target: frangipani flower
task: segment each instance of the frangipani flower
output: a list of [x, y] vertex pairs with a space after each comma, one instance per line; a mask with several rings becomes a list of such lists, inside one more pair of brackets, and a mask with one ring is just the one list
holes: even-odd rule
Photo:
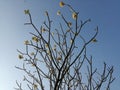
[[77, 13], [73, 12], [72, 14], [72, 18], [75, 19], [77, 18]]
[[72, 24], [73, 23], [69, 22], [67, 23], [70, 28], [72, 25]]
[[52, 32], [52, 36], [54, 36], [54, 32]]
[[66, 44], [65, 40], [62, 44], [62, 45], [66, 45]]
[[29, 41], [27, 40], [23, 42], [25, 43], [23, 44], [28, 45], [29, 43]]
[[32, 40], [36, 42], [38, 42], [39, 41], [37, 37], [33, 36], [35, 37], [32, 37]]
[[35, 56], [34, 52], [31, 52], [32, 57], [34, 54]]
[[77, 36], [79, 33], [75, 32], [74, 34]]
[[19, 60], [20, 59], [23, 59], [24, 58], [23, 55], [18, 55]]
[[41, 31], [44, 32], [47, 30], [44, 28], [43, 27]]
[[39, 85], [35, 84], [33, 85], [34, 89], [35, 90], [37, 90], [38, 86]]
[[45, 47], [48, 48], [48, 44], [45, 44]]
[[26, 14], [29, 14], [29, 10], [24, 10], [25, 15]]
[[71, 45], [73, 42], [72, 38], [70, 41]]
[[97, 40], [95, 38], [91, 41], [93, 42], [97, 42]]
[[35, 64], [32, 64], [32, 67], [35, 67]]
[[47, 49], [47, 54], [50, 55], [50, 51], [48, 50]]
[[39, 59], [37, 58], [33, 59], [37, 61]]
[[52, 49], [56, 51], [56, 48], [55, 47]]
[[61, 1], [59, 4], [60, 7], [62, 7], [66, 4], [65, 3]]
[[60, 15], [61, 13], [59, 9], [57, 12], [57, 15]]
[[53, 50], [56, 50], [56, 45], [54, 45]]
[[60, 50], [58, 53], [59, 55], [63, 53], [61, 52]]
[[51, 69], [50, 72], [52, 75], [54, 73], [54, 69]]
[[57, 60], [62, 60], [62, 58], [60, 57], [58, 57]]
[[45, 15], [48, 16], [48, 12], [46, 11], [45, 10]]
[[26, 79], [24, 75], [23, 81], [27, 80]]
[[65, 31], [68, 32], [70, 32], [70, 30]]

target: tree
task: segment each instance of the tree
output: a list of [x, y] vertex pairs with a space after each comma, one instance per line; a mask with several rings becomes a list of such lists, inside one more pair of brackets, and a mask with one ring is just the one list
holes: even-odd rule
[[[88, 57], [87, 52], [87, 46], [91, 44], [91, 43], [95, 43], [97, 42], [96, 37], [98, 33], [98, 27], [95, 28], [95, 33], [92, 37], [87, 40], [82, 36], [81, 32], [84, 26], [92, 20], [89, 19], [85, 21], [81, 21], [79, 24], [79, 12], [75, 11], [72, 6], [63, 2], [59, 2], [60, 7], [65, 7], [65, 6], [69, 8], [71, 12], [73, 20], [73, 23], [68, 21], [63, 14], [59, 11], [57, 13], [63, 21], [63, 22], [59, 24], [60, 28], [54, 29], [52, 27], [52, 21], [50, 17], [48, 12], [46, 10], [45, 14], [47, 18], [47, 22], [45, 20], [43, 26], [42, 24], [40, 30], [37, 28], [33, 22], [30, 11], [29, 10], [25, 10], [25, 14], [29, 16], [29, 22], [24, 24], [27, 25], [31, 25], [36, 33], [30, 33], [32, 36], [31, 40], [27, 40], [24, 42], [26, 47], [26, 49], [24, 53], [19, 50], [18, 49], [19, 55], [19, 59], [24, 59], [23, 67], [17, 67], [16, 65], [16, 68], [25, 72], [24, 80], [26, 83], [27, 88], [30, 90], [46, 90], [46, 86], [48, 90], [100, 90], [104, 88], [104, 90], [110, 90], [110, 86], [113, 81], [114, 81], [113, 72], [114, 71], [113, 66], [109, 67], [108, 68], [105, 62], [103, 66], [103, 71], [100, 72], [97, 68], [93, 68], [92, 56]], [[17, 90], [24, 90], [21, 84], [16, 81], [18, 88], [14, 88]], [[78, 44], [78, 40], [82, 43], [80, 47]]]

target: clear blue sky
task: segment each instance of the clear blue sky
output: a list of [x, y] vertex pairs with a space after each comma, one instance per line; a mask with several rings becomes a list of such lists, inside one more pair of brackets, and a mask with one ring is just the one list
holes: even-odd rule
[[[29, 33], [32, 29], [30, 28], [32, 27], [24, 26], [24, 23], [29, 20], [28, 19], [26, 15], [24, 15], [24, 9], [30, 9], [31, 12], [34, 18], [35, 24], [40, 25], [44, 20], [44, 11], [48, 11], [53, 19], [56, 20], [56, 14], [57, 10], [62, 10], [59, 6], [59, 4], [60, 0], [0, 0], [0, 51], [0, 89], [3, 90], [12, 90], [16, 86], [15, 81], [21, 79], [22, 75], [23, 74], [14, 68], [15, 65], [19, 66], [21, 62], [17, 57], [17, 53], [16, 49], [19, 49], [24, 50], [24, 46], [23, 44], [24, 40], [29, 39]], [[119, 84], [120, 82], [120, 31], [120, 4], [120, 0], [70, 0], [62, 0], [66, 3], [67, 3], [71, 4], [74, 8], [80, 12], [80, 18], [83, 20], [90, 18], [93, 20], [90, 24], [87, 29], [96, 27], [98, 25], [99, 29], [99, 33], [97, 37], [98, 41], [95, 45], [91, 45], [91, 47], [89, 47], [89, 51], [90, 55], [93, 55], [96, 67], [97, 66], [102, 66], [104, 60], [108, 65], [114, 65], [115, 71], [114, 69], [114, 74], [116, 78], [116, 79], [112, 85], [112, 89], [110, 90], [119, 90], [120, 86]]]

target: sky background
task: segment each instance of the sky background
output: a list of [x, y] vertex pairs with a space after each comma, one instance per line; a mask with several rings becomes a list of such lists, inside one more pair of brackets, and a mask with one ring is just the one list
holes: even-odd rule
[[[24, 9], [29, 9], [32, 14], [34, 21], [37, 26], [40, 26], [41, 24], [45, 19], [44, 12], [48, 11], [50, 15], [53, 20], [57, 20], [58, 16], [56, 16], [56, 12], [59, 10], [63, 11], [61, 12], [67, 12], [65, 11], [59, 7], [59, 4], [60, 0], [0, 0], [0, 89], [3, 90], [14, 90], [15, 85], [16, 86], [15, 82], [16, 80], [20, 80], [22, 77], [22, 72], [21, 72], [15, 68], [15, 66], [19, 66], [23, 63], [18, 59], [18, 54], [17, 49], [24, 50], [24, 40], [29, 39], [30, 37], [29, 32], [32, 31], [31, 27], [29, 26], [25, 26], [24, 23], [28, 21], [28, 17], [24, 14]], [[90, 30], [89, 29], [93, 31], [96, 26], [100, 27], [99, 28], [99, 33], [97, 37], [98, 42], [95, 44], [90, 46], [88, 50], [90, 55], [94, 56], [94, 62], [95, 66], [102, 67], [104, 61], [106, 62], [108, 66], [114, 65], [115, 70], [114, 71], [114, 75], [116, 79], [112, 85], [112, 86], [111, 90], [119, 90], [120, 86], [120, 38], [120, 9], [120, 0], [63, 0], [64, 2], [69, 4], [73, 6], [78, 12], [79, 10], [79, 16], [81, 20], [85, 20], [89, 18], [91, 18], [92, 22], [90, 23], [86, 29]], [[67, 10], [66, 7], [65, 10]]]

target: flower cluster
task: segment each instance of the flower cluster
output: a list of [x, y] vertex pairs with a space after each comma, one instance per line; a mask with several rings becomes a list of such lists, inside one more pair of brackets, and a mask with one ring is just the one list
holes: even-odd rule
[[39, 40], [38, 38], [34, 36], [33, 38], [32, 36], [32, 40], [36, 42], [40, 41]]
[[[78, 15], [77, 14], [73, 9], [72, 10], [70, 6], [61, 1], [59, 4], [60, 7], [62, 7], [66, 5], [71, 9], [72, 13], [72, 18], [76, 20]], [[61, 13], [58, 9], [57, 15], [60, 15]]]
[[72, 14], [72, 18], [75, 19], [77, 19], [77, 13], [73, 12]]

